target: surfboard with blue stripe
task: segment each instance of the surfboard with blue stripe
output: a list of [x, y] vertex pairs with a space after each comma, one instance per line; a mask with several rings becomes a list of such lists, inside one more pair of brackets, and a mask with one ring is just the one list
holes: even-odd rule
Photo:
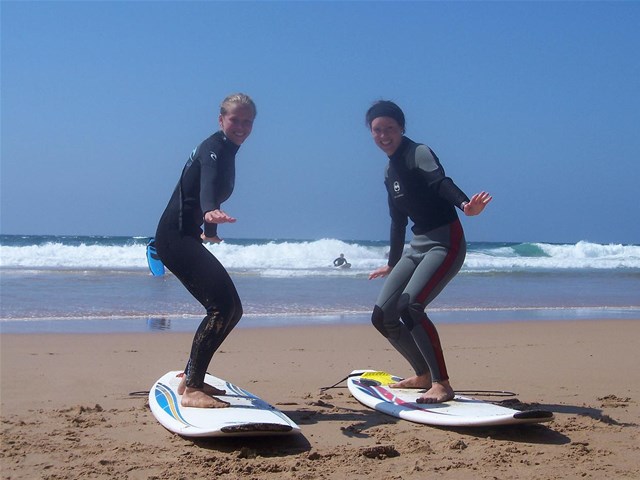
[[215, 397], [230, 404], [227, 408], [203, 408], [183, 407], [180, 403], [181, 396], [177, 392], [183, 373], [179, 371], [171, 371], [162, 376], [153, 386], [149, 393], [149, 406], [155, 418], [169, 431], [187, 437], [216, 437], [286, 435], [298, 433], [300, 429], [287, 415], [257, 396], [225, 380], [206, 374], [204, 382], [226, 393]]

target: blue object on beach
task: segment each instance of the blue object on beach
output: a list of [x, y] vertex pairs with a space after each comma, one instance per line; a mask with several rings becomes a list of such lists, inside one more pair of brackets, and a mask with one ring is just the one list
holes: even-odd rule
[[165, 272], [165, 268], [162, 262], [157, 253], [155, 245], [155, 239], [151, 238], [147, 244], [146, 255], [147, 255], [148, 265], [152, 275], [157, 276], [162, 276]]

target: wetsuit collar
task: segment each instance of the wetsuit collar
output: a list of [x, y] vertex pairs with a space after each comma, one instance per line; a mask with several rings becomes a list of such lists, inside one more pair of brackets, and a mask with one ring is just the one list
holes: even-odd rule
[[225, 149], [229, 150], [232, 154], [236, 154], [240, 147], [240, 146], [235, 144], [235, 143], [228, 139], [223, 130], [219, 130], [219, 132], [223, 139], [225, 147]]
[[409, 137], [403, 136], [402, 141], [400, 145], [396, 150], [389, 158], [392, 161], [397, 161], [401, 159], [406, 151], [411, 141], [411, 140], [407, 138]]

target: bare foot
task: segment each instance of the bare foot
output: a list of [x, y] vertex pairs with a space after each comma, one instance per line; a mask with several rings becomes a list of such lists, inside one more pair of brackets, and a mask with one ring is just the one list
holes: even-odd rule
[[229, 403], [206, 394], [202, 389], [198, 389], [187, 387], [184, 392], [181, 399], [181, 406], [185, 407], [208, 408], [222, 408], [229, 407]]
[[[203, 388], [203, 392], [208, 395], [225, 395], [227, 391], [217, 388], [205, 383]], [[180, 383], [177, 389], [177, 393], [180, 395], [184, 394], [186, 387], [186, 376], [182, 373], [178, 375], [181, 379]]]
[[430, 404], [437, 403], [441, 403], [453, 399], [455, 395], [454, 391], [450, 385], [449, 381], [436, 382], [433, 382], [431, 388], [415, 401], [418, 403]]
[[405, 388], [409, 389], [413, 388], [418, 389], [428, 389], [432, 386], [430, 373], [428, 372], [419, 376], [414, 376], [404, 379], [399, 382], [389, 385], [390, 388]]

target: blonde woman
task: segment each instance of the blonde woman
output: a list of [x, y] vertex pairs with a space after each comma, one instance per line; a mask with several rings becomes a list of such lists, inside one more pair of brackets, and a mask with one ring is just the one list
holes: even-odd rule
[[190, 354], [178, 392], [182, 395], [181, 405], [186, 407], [219, 408], [227, 407], [228, 403], [214, 397], [226, 393], [204, 383], [205, 373], [214, 354], [242, 316], [242, 305], [234, 284], [224, 267], [203, 245], [203, 241], [220, 243], [216, 227], [223, 223], [233, 223], [237, 220], [221, 209], [221, 204], [231, 196], [235, 182], [235, 158], [239, 148], [251, 133], [257, 110], [251, 98], [243, 94], [233, 94], [223, 100], [218, 119], [220, 129], [202, 142], [192, 152], [182, 172], [180, 179], [160, 220], [155, 237], [157, 252], [163, 263], [204, 307], [207, 313], [195, 333]]

